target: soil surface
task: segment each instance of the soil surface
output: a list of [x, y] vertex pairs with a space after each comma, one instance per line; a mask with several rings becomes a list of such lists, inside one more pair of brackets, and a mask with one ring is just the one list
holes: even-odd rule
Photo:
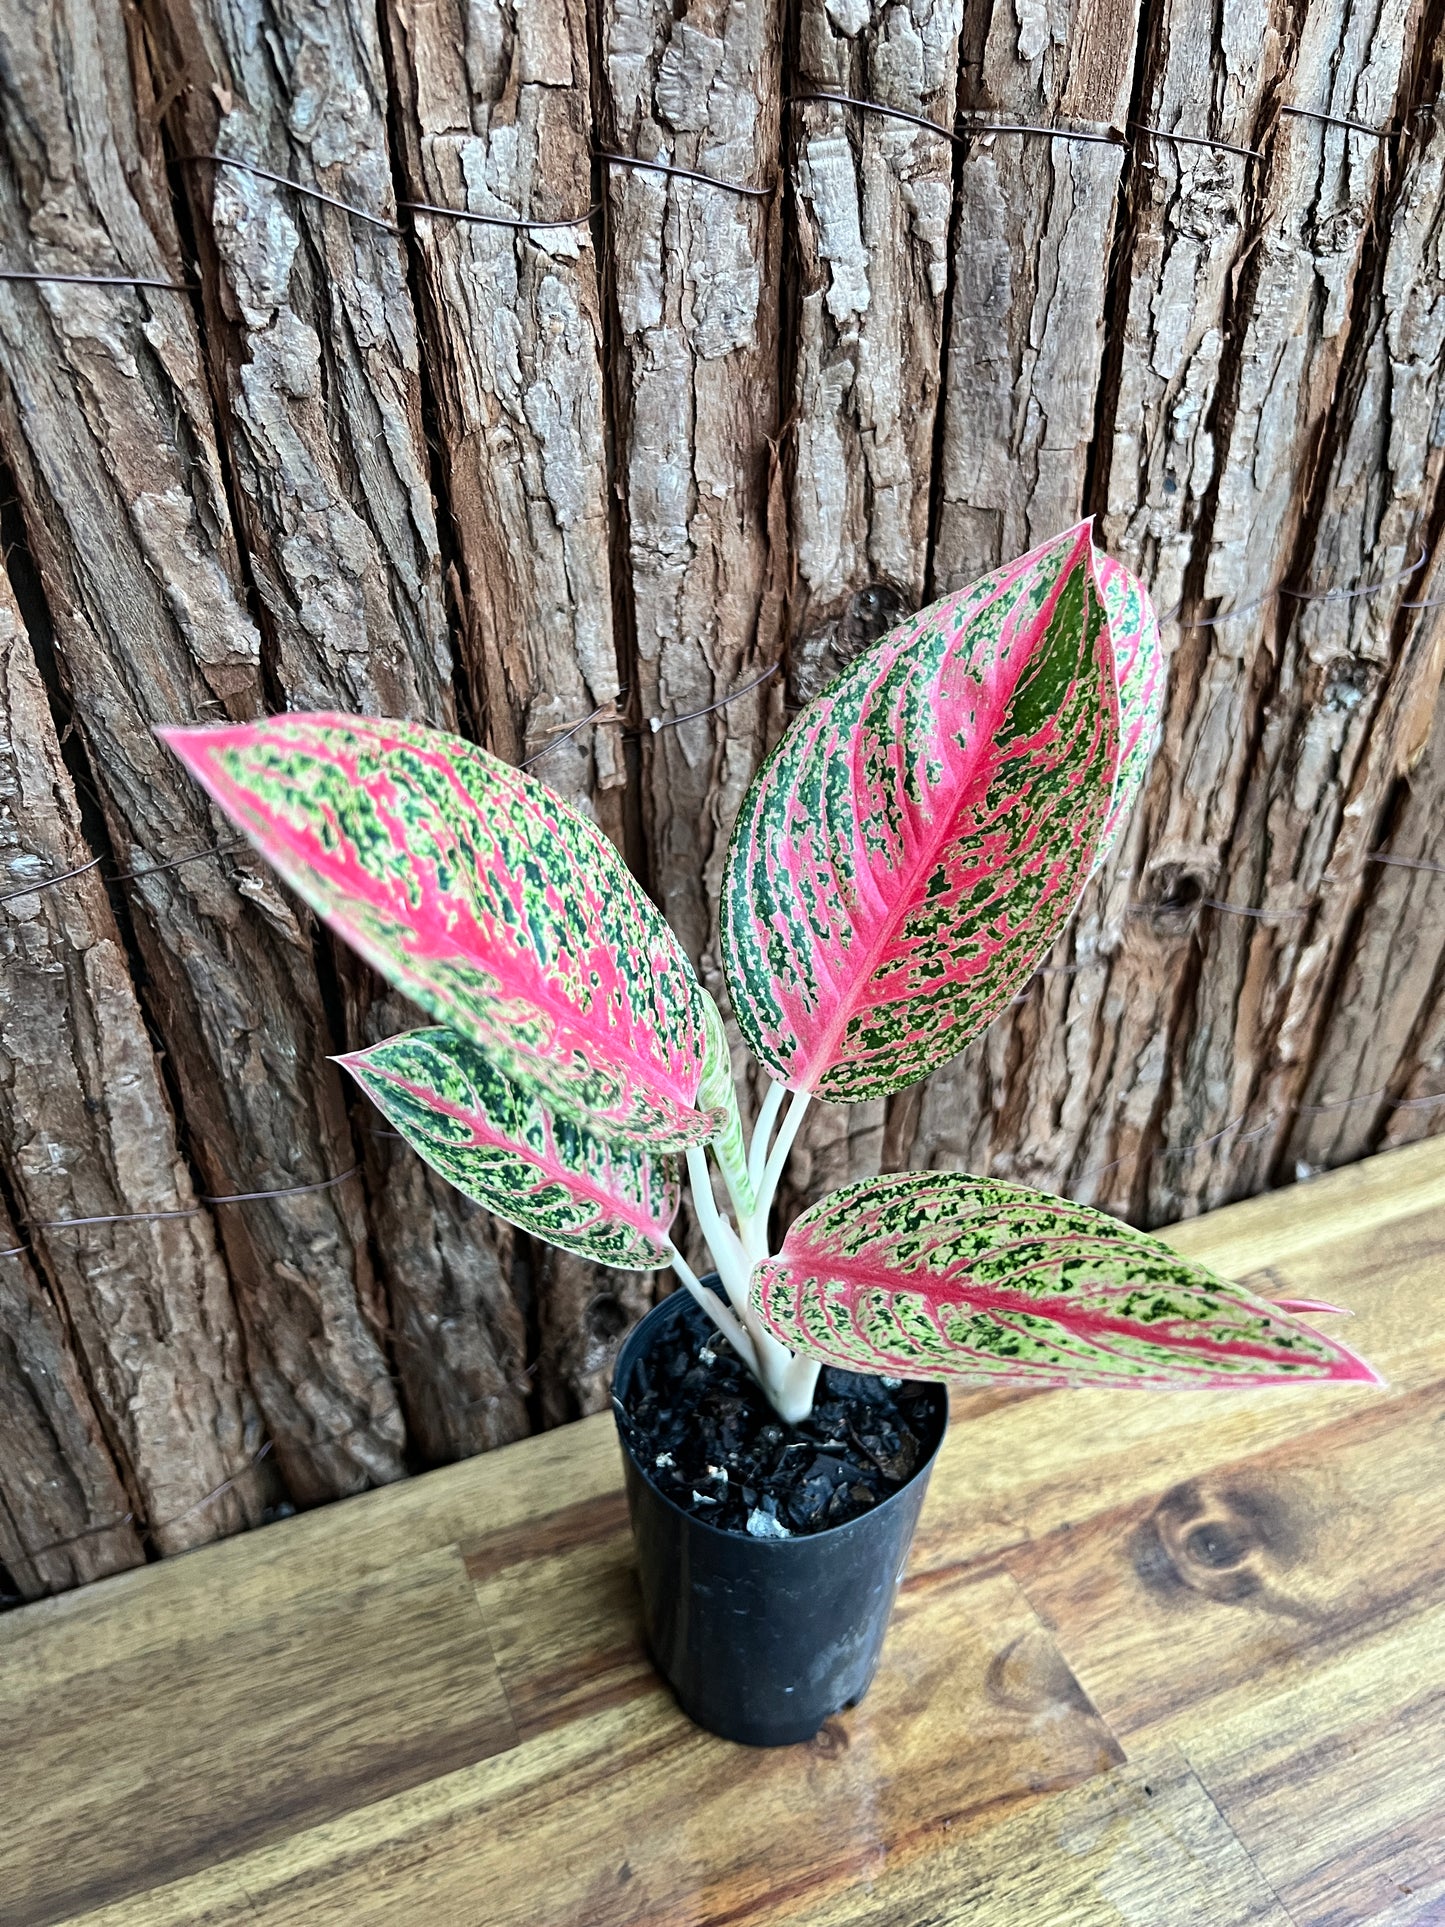
[[771, 1539], [806, 1535], [855, 1519], [907, 1483], [924, 1457], [933, 1434], [934, 1386], [823, 1368], [812, 1415], [797, 1427], [782, 1422], [730, 1344], [690, 1301], [633, 1373], [624, 1404], [614, 1402], [626, 1441], [655, 1484], [680, 1507], [722, 1529]]

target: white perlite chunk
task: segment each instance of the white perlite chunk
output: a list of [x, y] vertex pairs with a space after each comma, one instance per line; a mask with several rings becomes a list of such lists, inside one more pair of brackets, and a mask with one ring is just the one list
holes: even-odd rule
[[776, 1518], [758, 1508], [754, 1508], [749, 1514], [747, 1521], [747, 1531], [750, 1536], [762, 1539], [787, 1539], [792, 1536], [786, 1527], [781, 1524]]

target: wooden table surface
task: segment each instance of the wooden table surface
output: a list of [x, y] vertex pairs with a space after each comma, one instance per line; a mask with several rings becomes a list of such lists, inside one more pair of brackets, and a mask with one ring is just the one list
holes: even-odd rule
[[986, 1395], [960, 1399], [872, 1694], [805, 1747], [755, 1753], [708, 1738], [681, 1718], [640, 1652], [617, 1443], [606, 1416], [0, 1618], [0, 1921], [142, 1927], [226, 1923], [411, 1927], [949, 1927], [1225, 1927], [1445, 1921], [1445, 1139], [1219, 1212], [1170, 1234], [1179, 1247], [1275, 1295], [1325, 1296], [1355, 1307], [1349, 1338], [1386, 1373], [1390, 1385], [1236, 1393]]

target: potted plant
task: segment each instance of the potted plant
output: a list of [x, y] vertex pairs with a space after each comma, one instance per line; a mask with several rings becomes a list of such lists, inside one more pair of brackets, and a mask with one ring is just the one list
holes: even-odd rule
[[[775, 1241], [773, 1198], [808, 1102], [876, 1099], [911, 1084], [957, 1052], [1006, 1006], [1061, 932], [1139, 789], [1158, 722], [1163, 680], [1157, 624], [1142, 586], [1080, 526], [900, 625], [802, 711], [755, 777], [730, 844], [723, 887], [721, 957], [734, 1019], [767, 1077], [753, 1130], [745, 1133], [722, 1017], [666, 923], [599, 830], [534, 778], [465, 742], [418, 725], [321, 714], [163, 732], [177, 754], [286, 881], [376, 968], [437, 1021], [341, 1059], [397, 1131], [445, 1178], [526, 1232], [608, 1266], [673, 1269], [687, 1288], [658, 1304], [624, 1345], [614, 1382], [651, 1647], [686, 1710], [716, 1731], [759, 1744], [802, 1739], [867, 1688], [946, 1416], [946, 1384], [1189, 1386], [1367, 1379], [1371, 1368], [1296, 1315], [1212, 1274], [1098, 1210], [955, 1171], [907, 1173], [854, 1183], [810, 1206]], [[671, 1241], [684, 1167], [714, 1276], [700, 1278]]]

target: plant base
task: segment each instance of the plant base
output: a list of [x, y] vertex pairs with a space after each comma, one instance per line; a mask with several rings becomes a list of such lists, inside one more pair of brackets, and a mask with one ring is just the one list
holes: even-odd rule
[[[623, 1436], [626, 1485], [636, 1547], [646, 1638], [655, 1663], [689, 1718], [724, 1738], [759, 1747], [808, 1741], [830, 1716], [860, 1701], [872, 1680], [937, 1451], [947, 1424], [947, 1392], [930, 1386], [929, 1428], [920, 1461], [911, 1479], [860, 1518], [804, 1536], [776, 1540], [720, 1530], [684, 1510], [659, 1490]], [[699, 1345], [715, 1335], [687, 1295], [679, 1291], [649, 1313], [624, 1343], [614, 1375], [614, 1403], [624, 1400], [638, 1364], [680, 1318], [694, 1322]]]

